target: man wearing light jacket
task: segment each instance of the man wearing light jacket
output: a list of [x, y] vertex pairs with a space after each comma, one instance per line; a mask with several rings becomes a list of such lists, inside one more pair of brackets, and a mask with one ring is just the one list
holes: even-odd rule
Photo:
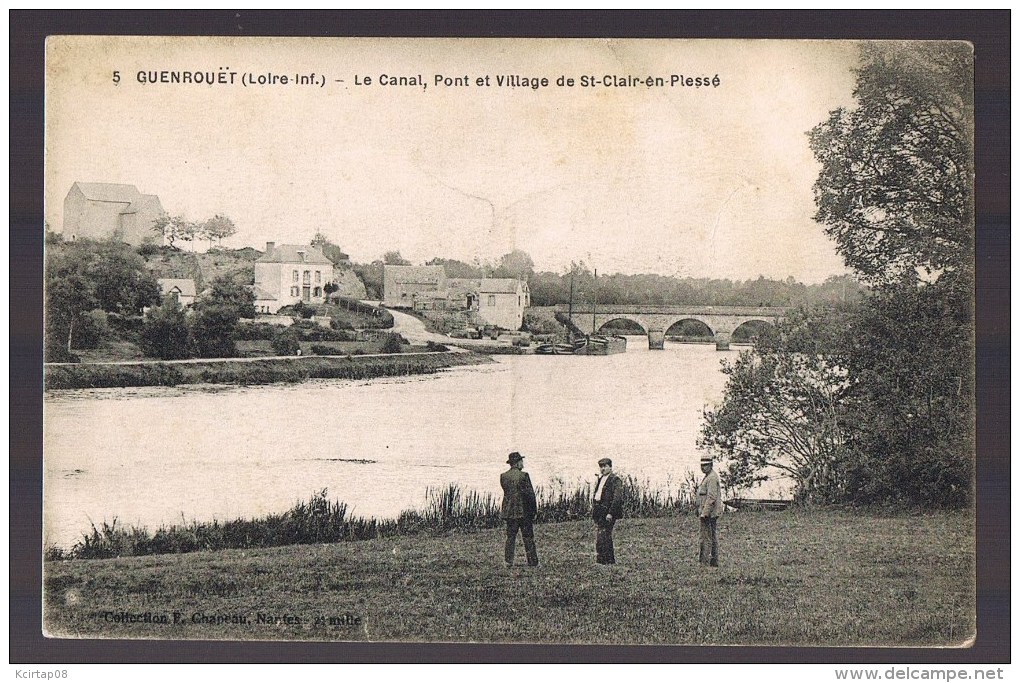
[[717, 567], [718, 563], [717, 521], [723, 510], [723, 503], [718, 475], [713, 469], [713, 459], [709, 456], [703, 456], [700, 461], [701, 469], [705, 476], [698, 488], [697, 495], [697, 505], [700, 522], [700, 564]]

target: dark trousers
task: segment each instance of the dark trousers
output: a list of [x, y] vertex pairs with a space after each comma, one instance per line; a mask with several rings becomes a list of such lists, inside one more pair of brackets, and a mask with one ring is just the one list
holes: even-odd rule
[[529, 519], [515, 518], [517, 519], [506, 519], [505, 563], [512, 566], [515, 553], [516, 538], [519, 530], [522, 536], [529, 566], [537, 566], [539, 563], [536, 546], [534, 541], [533, 522]]
[[596, 521], [597, 530], [596, 543], [596, 560], [598, 564], [615, 564], [615, 557], [612, 533], [616, 519], [608, 523], [603, 516], [602, 518]]
[[700, 517], [700, 563], [704, 565], [718, 566], [717, 517]]

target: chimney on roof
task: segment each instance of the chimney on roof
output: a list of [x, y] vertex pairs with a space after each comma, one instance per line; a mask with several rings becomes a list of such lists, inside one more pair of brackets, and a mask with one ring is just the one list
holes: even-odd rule
[[266, 244], [266, 255], [271, 255], [275, 247], [275, 242], [269, 241]]

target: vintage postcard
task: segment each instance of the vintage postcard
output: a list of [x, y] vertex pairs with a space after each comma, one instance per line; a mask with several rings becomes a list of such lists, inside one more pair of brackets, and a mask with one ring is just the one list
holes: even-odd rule
[[976, 636], [974, 436], [974, 176], [973, 49], [968, 43], [734, 40], [364, 39], [52, 36], [46, 42], [45, 176], [44, 633], [49, 638], [819, 646], [968, 647]]

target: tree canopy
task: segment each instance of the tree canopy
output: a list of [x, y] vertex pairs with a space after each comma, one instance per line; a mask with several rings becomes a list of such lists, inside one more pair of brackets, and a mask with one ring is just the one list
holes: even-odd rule
[[317, 231], [310, 242], [311, 245], [319, 248], [325, 257], [329, 259], [336, 266], [349, 262], [349, 256], [336, 244], [320, 231]]
[[873, 285], [908, 279], [932, 280], [944, 271], [968, 267], [973, 246], [973, 56], [968, 43], [928, 42], [864, 44], [854, 92], [857, 107], [832, 111], [829, 119], [809, 132], [810, 146], [822, 168], [814, 188], [818, 220], [835, 241], [848, 266]]
[[155, 279], [145, 266], [144, 260], [129, 246], [114, 240], [98, 241], [83, 239], [51, 245], [47, 252], [46, 269], [46, 355], [48, 360], [69, 359], [70, 348], [80, 348], [80, 334], [87, 328], [89, 312], [95, 310], [129, 316], [139, 315], [143, 308], [159, 302], [159, 288]]
[[411, 262], [403, 258], [399, 251], [387, 251], [383, 257], [383, 263], [386, 265], [411, 265]]
[[972, 87], [970, 46], [944, 42], [865, 45], [857, 74], [856, 109], [838, 109], [810, 133], [810, 144], [822, 168], [815, 186], [817, 215], [849, 267], [873, 288], [860, 300], [790, 316], [726, 369], [728, 380], [721, 405], [707, 411], [700, 444], [724, 456], [727, 482], [741, 488], [784, 471], [793, 477], [798, 496], [829, 502], [903, 502], [931, 507], [964, 505], [972, 499], [974, 432]]
[[501, 257], [493, 272], [493, 277], [500, 278], [515, 278], [527, 281], [534, 272], [534, 263], [530, 255], [521, 250], [515, 249]]
[[224, 239], [236, 234], [237, 228], [233, 221], [229, 217], [219, 214], [217, 214], [202, 224], [200, 232], [210, 243], [214, 240], [219, 244]]

